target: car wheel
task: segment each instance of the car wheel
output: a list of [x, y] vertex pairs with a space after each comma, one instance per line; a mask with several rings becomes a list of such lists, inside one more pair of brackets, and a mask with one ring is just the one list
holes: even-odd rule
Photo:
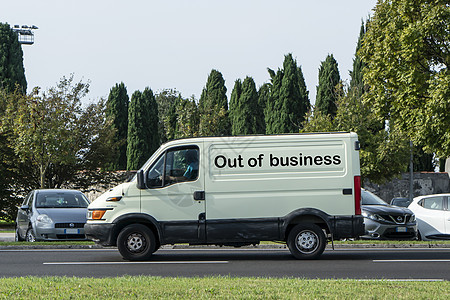
[[151, 257], [152, 253], [157, 250], [156, 238], [152, 231], [147, 226], [140, 224], [133, 224], [127, 226], [122, 230], [118, 236], [117, 243], [118, 249], [124, 259], [134, 261], [147, 260]]
[[33, 230], [31, 227], [27, 230], [25, 240], [27, 242], [35, 242], [36, 240], [36, 238]]
[[25, 239], [20, 236], [19, 230], [16, 226], [15, 235], [15, 241], [17, 242], [21, 242], [25, 240]]
[[417, 231], [417, 240], [422, 241], [423, 240], [421, 235], [420, 231]]
[[312, 224], [298, 224], [291, 230], [288, 236], [287, 243], [289, 249], [291, 253], [295, 258], [300, 259], [317, 259], [323, 252], [325, 248], [326, 244], [326, 239], [325, 235], [323, 231], [318, 225]]

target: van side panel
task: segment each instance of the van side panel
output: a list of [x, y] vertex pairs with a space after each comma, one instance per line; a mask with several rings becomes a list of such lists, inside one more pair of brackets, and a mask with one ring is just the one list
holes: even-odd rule
[[352, 139], [348, 134], [342, 135], [337, 134], [325, 136], [315, 135], [271, 136], [262, 138], [258, 136], [237, 139], [235, 144], [231, 139], [221, 141], [217, 140], [206, 142], [204, 151], [209, 161], [205, 176], [205, 184], [207, 220], [220, 220], [282, 217], [300, 208], [311, 208], [320, 210], [330, 215], [354, 215], [354, 200], [352, 191], [353, 187], [353, 165], [355, 159], [351, 156], [356, 138]]

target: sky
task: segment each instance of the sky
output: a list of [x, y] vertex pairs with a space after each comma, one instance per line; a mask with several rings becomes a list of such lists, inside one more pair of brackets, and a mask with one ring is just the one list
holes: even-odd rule
[[156, 93], [166, 89], [177, 89], [185, 99], [193, 95], [198, 101], [212, 68], [220, 71], [224, 77], [229, 99], [235, 80], [251, 76], [258, 87], [270, 80], [267, 68], [275, 70], [282, 67], [284, 55], [291, 53], [302, 68], [311, 102], [315, 101], [319, 67], [328, 54], [333, 54], [338, 63], [341, 79], [348, 81], [361, 25], [372, 13], [377, 0], [308, 0], [176, 0], [154, 1], [79, 0], [75, 1], [45, 0], [38, 1], [32, 0], [10, 1], [1, 0], [0, 13], [0, 22], [15, 25], [36, 25], [34, 45], [23, 45], [25, 71], [29, 92], [36, 86], [47, 89], [56, 85], [60, 79], [73, 73], [77, 81], [90, 81], [90, 92], [84, 101], [97, 101], [100, 97], [107, 98], [110, 90], [117, 83], [124, 82], [130, 97], [134, 91], [149, 87]]

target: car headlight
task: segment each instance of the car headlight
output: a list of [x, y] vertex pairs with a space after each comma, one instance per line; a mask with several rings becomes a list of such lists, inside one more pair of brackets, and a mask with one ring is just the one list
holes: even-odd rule
[[412, 214], [410, 218], [410, 222], [416, 222], [416, 219], [415, 214]]
[[51, 218], [47, 215], [45, 214], [41, 214], [36, 217], [36, 226], [40, 228], [52, 228], [53, 226], [53, 222]]
[[362, 213], [363, 217], [376, 221], [381, 221], [385, 219], [383, 218], [377, 214], [373, 214], [369, 212], [365, 211], [362, 211]]

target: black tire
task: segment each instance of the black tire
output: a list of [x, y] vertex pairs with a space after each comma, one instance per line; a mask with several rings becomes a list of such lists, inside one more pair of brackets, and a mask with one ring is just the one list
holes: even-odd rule
[[27, 233], [26, 231], [25, 241], [28, 242], [34, 242], [36, 241], [36, 237], [34, 232], [32, 228], [30, 228], [32, 227], [28, 228]]
[[20, 236], [19, 230], [16, 226], [15, 235], [15, 241], [18, 242], [22, 242], [26, 240]]
[[140, 224], [132, 224], [125, 227], [119, 234], [117, 239], [117, 243], [118, 249], [123, 258], [127, 260], [134, 261], [139, 261], [146, 260], [150, 259], [152, 253], [157, 250], [157, 245], [155, 236], [150, 228], [144, 225]]
[[289, 249], [292, 255], [297, 259], [316, 259], [320, 257], [324, 250], [326, 245], [326, 238], [324, 233], [322, 229], [317, 225], [313, 224], [297, 224], [290, 232], [288, 236], [287, 243]]

